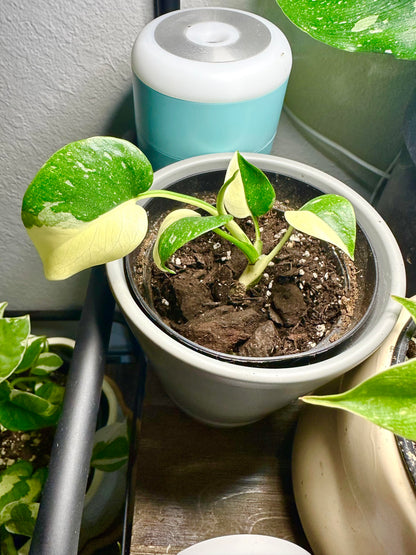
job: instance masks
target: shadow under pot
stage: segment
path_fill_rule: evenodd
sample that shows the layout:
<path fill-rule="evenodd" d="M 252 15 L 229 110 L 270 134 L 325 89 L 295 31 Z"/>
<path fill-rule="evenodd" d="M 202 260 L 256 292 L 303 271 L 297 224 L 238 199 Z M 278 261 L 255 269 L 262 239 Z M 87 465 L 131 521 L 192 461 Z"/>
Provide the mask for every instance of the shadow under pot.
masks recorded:
<path fill-rule="evenodd" d="M 159 272 L 152 262 L 152 247 L 158 223 L 168 211 L 180 206 L 167 200 L 155 199 L 145 205 L 149 215 L 149 234 L 143 244 L 124 260 L 107 265 L 110 284 L 119 304 L 170 396 L 185 412 L 209 424 L 230 426 L 245 424 L 256 420 L 358 364 L 375 350 L 393 326 L 399 310 L 390 302 L 390 294 L 404 290 L 404 270 L 400 252 L 390 231 L 371 206 L 356 193 L 332 177 L 300 163 L 265 155 L 246 155 L 249 161 L 262 169 L 275 187 L 277 203 L 261 222 L 266 253 L 288 227 L 282 215 L 285 209 L 297 209 L 310 199 L 325 193 L 339 194 L 349 199 L 355 208 L 357 219 L 357 239 L 354 263 L 333 247 L 295 231 L 289 241 L 267 269 L 264 276 L 256 286 L 241 295 L 234 281 L 244 268 L 245 257 L 212 233 L 188 244 L 175 254 L 170 262 L 174 275 Z M 229 154 L 199 156 L 172 165 L 155 173 L 155 188 L 165 188 L 214 201 L 223 182 Z M 251 234 L 249 221 L 245 233 Z"/>

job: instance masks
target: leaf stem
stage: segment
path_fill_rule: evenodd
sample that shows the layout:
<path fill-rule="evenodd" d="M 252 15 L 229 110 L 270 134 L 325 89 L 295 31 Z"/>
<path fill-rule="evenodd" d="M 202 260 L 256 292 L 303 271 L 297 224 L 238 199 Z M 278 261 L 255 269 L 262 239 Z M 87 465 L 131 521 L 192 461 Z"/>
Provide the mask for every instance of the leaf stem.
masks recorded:
<path fill-rule="evenodd" d="M 230 233 L 229 234 L 219 229 L 214 230 L 217 234 L 237 246 L 246 256 L 250 264 L 254 263 L 258 258 L 258 253 L 257 251 L 249 239 L 237 223 L 233 220 L 224 225 Z M 195 197 L 171 191 L 155 190 L 150 190 L 140 194 L 136 198 L 138 200 L 146 198 L 158 197 L 187 203 L 204 210 L 214 216 L 222 215 L 219 210 L 207 202 Z"/>
<path fill-rule="evenodd" d="M 165 198 L 173 200 L 180 202 L 184 202 L 190 204 L 194 206 L 202 209 L 214 216 L 219 215 L 217 209 L 213 206 L 207 202 L 192 196 L 174 192 L 173 191 L 155 190 L 150 190 L 139 194 L 135 199 L 140 200 L 146 198 Z"/>
<path fill-rule="evenodd" d="M 238 281 L 247 289 L 255 285 L 260 279 L 267 266 L 280 251 L 291 235 L 294 229 L 292 226 L 289 226 L 283 237 L 268 255 L 261 255 L 255 263 L 247 266 L 241 275 Z"/>

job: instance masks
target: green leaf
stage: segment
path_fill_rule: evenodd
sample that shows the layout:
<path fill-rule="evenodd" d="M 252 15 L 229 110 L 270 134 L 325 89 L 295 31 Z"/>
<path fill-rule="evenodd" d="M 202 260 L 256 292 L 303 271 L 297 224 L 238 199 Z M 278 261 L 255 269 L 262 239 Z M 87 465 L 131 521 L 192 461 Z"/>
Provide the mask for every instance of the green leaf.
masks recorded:
<path fill-rule="evenodd" d="M 63 362 L 62 358 L 58 355 L 54 353 L 49 352 L 45 352 L 40 354 L 36 362 L 36 365 L 32 369 L 30 374 L 40 376 L 48 375 L 60 368 L 62 366 Z"/>
<path fill-rule="evenodd" d="M 182 209 L 171 212 L 162 223 L 154 247 L 153 254 L 155 263 L 161 270 L 174 273 L 165 266 L 165 262 L 180 248 L 187 243 L 192 240 L 207 232 L 222 226 L 232 220 L 232 215 L 225 215 L 201 217 L 198 213 L 185 209 Z M 193 212 L 194 215 L 187 215 Z"/>
<path fill-rule="evenodd" d="M 18 461 L 0 473 L 0 512 L 8 505 L 16 501 L 28 503 L 35 501 L 39 498 L 41 492 L 47 476 L 47 468 L 40 468 L 33 473 L 33 467 L 29 461 Z M 0 523 L 4 523 L 4 520 L 0 520 Z"/>
<path fill-rule="evenodd" d="M 129 444 L 127 430 L 127 424 L 125 420 L 124 422 L 117 422 L 101 428 L 96 431 L 91 462 L 91 467 L 107 472 L 112 472 L 122 467 L 127 462 L 129 453 Z"/>
<path fill-rule="evenodd" d="M 0 403 L 0 424 L 7 429 L 13 431 L 28 431 L 56 425 L 60 416 L 61 406 L 49 402 L 49 401 L 29 392 L 25 392 L 14 389 L 11 393 L 10 400 Z"/>
<path fill-rule="evenodd" d="M 12 388 L 7 380 L 2 381 L 4 382 L 0 382 L 0 403 L 4 402 L 10 399 L 10 394 L 12 390 Z"/>
<path fill-rule="evenodd" d="M 307 202 L 300 210 L 294 211 L 285 211 L 285 217 L 289 224 L 299 231 L 328 242 L 338 247 L 352 259 L 354 259 L 354 255 L 356 235 L 356 222 L 354 210 L 350 202 L 346 199 L 338 195 L 330 194 L 326 194 L 315 198 Z"/>
<path fill-rule="evenodd" d="M 416 60 L 416 14 L 414 0 L 363 0 L 350 2 L 335 0 L 324 0 L 320 1 L 310 0 L 277 0 L 277 2 L 290 20 L 296 25 L 316 39 L 335 47 L 350 51 L 367 51 L 392 54 L 398 58 Z"/>
<path fill-rule="evenodd" d="M 268 212 L 273 205 L 275 198 L 275 192 L 273 187 L 264 173 L 259 169 L 250 163 L 238 152 L 236 152 L 230 162 L 225 177 L 225 182 L 231 178 L 236 172 L 234 180 L 228 186 L 224 194 L 224 205 L 229 213 L 238 218 L 245 218 L 251 216 L 258 217 Z"/>
<path fill-rule="evenodd" d="M 13 535 L 6 531 L 3 525 L 0 529 L 0 553 L 3 555 L 18 555 L 18 551 L 16 549 L 14 542 Z"/>
<path fill-rule="evenodd" d="M 36 395 L 46 400 L 50 403 L 56 405 L 61 405 L 64 398 L 65 388 L 53 382 L 47 382 L 45 383 L 36 385 L 35 390 Z"/>
<path fill-rule="evenodd" d="M 26 348 L 27 340 L 30 333 L 30 320 L 28 315 L 14 318 L 0 318 L 0 382 L 8 378 L 18 367 L 24 355 Z"/>
<path fill-rule="evenodd" d="M 35 363 L 39 356 L 43 351 L 45 347 L 46 343 L 46 337 L 40 336 L 28 336 L 27 347 L 22 360 L 16 370 L 19 373 L 24 371 L 32 367 Z"/>
<path fill-rule="evenodd" d="M 416 358 L 394 366 L 368 379 L 349 391 L 340 394 L 321 396 L 307 396 L 300 398 L 307 403 L 341 409 L 357 414 L 376 424 L 410 440 L 416 440 Z"/>
<path fill-rule="evenodd" d="M 64 279 L 86 268 L 122 257 L 132 251 L 143 239 L 147 230 L 147 216 L 145 210 L 136 203 L 136 197 L 151 186 L 153 174 L 149 161 L 137 147 L 125 140 L 108 137 L 93 137 L 67 145 L 55 153 L 38 172 L 25 194 L 22 206 L 22 220 L 41 257 L 46 277 L 51 280 Z"/>
<path fill-rule="evenodd" d="M 0 520 L 4 522 L 4 525 L 7 531 L 14 534 L 25 535 L 23 536 L 32 537 L 39 509 L 39 503 L 26 503 L 17 501 L 7 505 L 0 513 Z"/>
<path fill-rule="evenodd" d="M 2 318 L 4 317 L 4 313 L 6 308 L 8 304 L 7 302 L 1 302 L 0 305 L 0 318 Z"/>
<path fill-rule="evenodd" d="M 392 295 L 392 298 L 398 302 L 408 311 L 412 318 L 415 323 L 416 323 L 416 301 L 414 300 L 394 295 Z"/>

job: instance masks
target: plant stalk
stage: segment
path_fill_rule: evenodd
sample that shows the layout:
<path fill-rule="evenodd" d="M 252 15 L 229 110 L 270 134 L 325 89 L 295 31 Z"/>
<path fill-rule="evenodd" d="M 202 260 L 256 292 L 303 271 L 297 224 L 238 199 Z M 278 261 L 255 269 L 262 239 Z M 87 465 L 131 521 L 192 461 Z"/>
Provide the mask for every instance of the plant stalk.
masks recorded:
<path fill-rule="evenodd" d="M 278 254 L 290 237 L 294 229 L 291 225 L 290 225 L 282 238 L 269 254 L 260 256 L 254 264 L 248 264 L 239 279 L 239 283 L 243 285 L 245 289 L 248 289 L 255 285 L 260 279 L 268 265 L 273 259 Z"/>

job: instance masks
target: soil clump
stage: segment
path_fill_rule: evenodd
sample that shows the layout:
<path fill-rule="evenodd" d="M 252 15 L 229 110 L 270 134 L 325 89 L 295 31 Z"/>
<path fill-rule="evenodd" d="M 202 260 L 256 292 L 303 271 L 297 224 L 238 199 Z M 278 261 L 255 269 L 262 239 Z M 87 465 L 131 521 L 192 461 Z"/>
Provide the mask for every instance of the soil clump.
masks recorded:
<path fill-rule="evenodd" d="M 207 348 L 224 353 L 252 357 L 267 357 L 299 353 L 313 349 L 325 336 L 335 340 L 342 332 L 339 327 L 348 326 L 357 296 L 355 266 L 349 258 L 331 246 L 319 240 L 295 231 L 278 256 L 270 263 L 258 284 L 246 291 L 239 286 L 238 278 L 246 266 L 246 257 L 236 247 L 212 232 L 185 245 L 172 256 L 167 266 L 175 271 L 175 275 L 163 273 L 152 262 L 150 253 L 158 226 L 157 222 L 135 254 L 134 265 L 134 278 L 141 294 L 168 326 L 186 338 Z M 282 212 L 282 205 L 277 205 L 260 220 L 264 252 L 268 253 L 284 234 L 288 226 Z M 252 223 L 238 221 L 250 238 L 255 235 Z M 149 286 L 145 283 L 150 274 L 150 300 Z"/>

